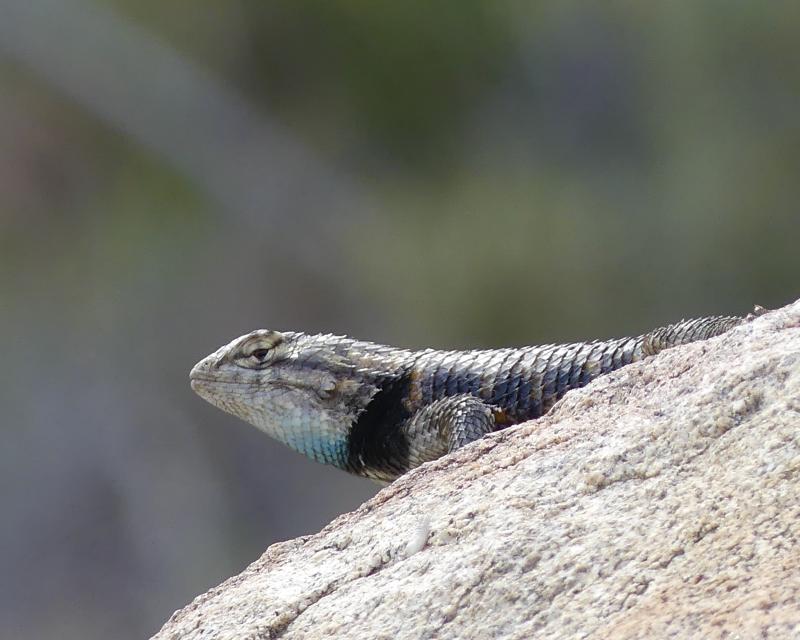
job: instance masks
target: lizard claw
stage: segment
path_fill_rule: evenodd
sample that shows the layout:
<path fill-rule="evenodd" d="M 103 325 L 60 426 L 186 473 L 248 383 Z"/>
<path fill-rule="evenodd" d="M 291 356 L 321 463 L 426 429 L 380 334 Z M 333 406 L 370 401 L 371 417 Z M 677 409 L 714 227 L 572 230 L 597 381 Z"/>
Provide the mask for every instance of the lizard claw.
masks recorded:
<path fill-rule="evenodd" d="M 769 309 L 757 304 L 754 307 L 752 312 L 748 314 L 745 318 L 746 321 L 752 320 L 768 312 Z"/>

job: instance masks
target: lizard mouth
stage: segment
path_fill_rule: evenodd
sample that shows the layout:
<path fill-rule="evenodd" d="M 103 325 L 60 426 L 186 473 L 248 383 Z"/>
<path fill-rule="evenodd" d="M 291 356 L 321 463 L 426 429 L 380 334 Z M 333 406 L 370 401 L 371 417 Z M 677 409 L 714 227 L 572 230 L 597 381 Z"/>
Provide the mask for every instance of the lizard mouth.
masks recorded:
<path fill-rule="evenodd" d="M 202 395 L 202 392 L 206 392 L 216 387 L 231 387 L 240 384 L 234 381 L 224 380 L 196 373 L 193 371 L 190 375 L 190 385 L 193 391 L 201 395 Z"/>
<path fill-rule="evenodd" d="M 217 378 L 194 376 L 190 378 L 191 388 L 196 391 L 201 388 L 206 388 L 212 386 L 237 386 L 242 384 L 241 382 L 232 380 L 221 380 Z"/>
<path fill-rule="evenodd" d="M 216 375 L 209 362 L 209 357 L 197 363 L 192 369 L 189 374 L 191 388 L 195 391 L 217 385 L 226 385 L 235 384 L 234 380 L 226 380 L 219 375 Z"/>

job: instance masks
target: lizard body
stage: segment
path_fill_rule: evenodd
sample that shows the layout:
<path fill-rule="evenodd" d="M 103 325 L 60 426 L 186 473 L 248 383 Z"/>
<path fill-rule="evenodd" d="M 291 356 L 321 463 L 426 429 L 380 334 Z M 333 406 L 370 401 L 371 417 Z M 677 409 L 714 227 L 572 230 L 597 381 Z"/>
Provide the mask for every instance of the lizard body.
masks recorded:
<path fill-rule="evenodd" d="M 380 482 L 390 482 L 413 467 L 443 455 L 496 430 L 542 416 L 569 390 L 583 386 L 595 378 L 670 347 L 716 336 L 753 317 L 753 313 L 745 318 L 717 316 L 679 322 L 636 337 L 591 342 L 471 351 L 407 350 L 333 335 L 257 330 L 239 337 L 197 363 L 190 374 L 192 388 L 208 402 L 252 424 L 289 447 L 313 459 Z"/>

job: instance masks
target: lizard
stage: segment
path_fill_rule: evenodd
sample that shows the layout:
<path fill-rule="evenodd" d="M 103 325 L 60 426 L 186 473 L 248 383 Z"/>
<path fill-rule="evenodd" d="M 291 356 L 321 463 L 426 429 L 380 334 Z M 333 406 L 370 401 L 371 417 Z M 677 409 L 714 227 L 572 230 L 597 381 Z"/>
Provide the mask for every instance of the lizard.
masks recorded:
<path fill-rule="evenodd" d="M 207 402 L 254 425 L 268 435 L 311 459 L 386 484 L 413 468 L 465 446 L 491 432 L 543 416 L 569 390 L 582 387 L 595 378 L 675 346 L 714 337 L 766 311 L 758 306 L 747 316 L 715 316 L 681 321 L 635 337 L 597 341 L 469 351 L 413 350 L 392 347 L 335 335 L 259 329 L 238 337 L 201 360 L 190 371 L 191 388 Z"/>

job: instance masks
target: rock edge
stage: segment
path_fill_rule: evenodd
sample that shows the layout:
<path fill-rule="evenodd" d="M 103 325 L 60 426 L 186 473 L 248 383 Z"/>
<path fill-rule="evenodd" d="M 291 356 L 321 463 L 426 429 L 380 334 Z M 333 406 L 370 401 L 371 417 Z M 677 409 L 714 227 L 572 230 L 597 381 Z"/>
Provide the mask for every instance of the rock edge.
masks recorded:
<path fill-rule="evenodd" d="M 154 639 L 387 638 L 688 638 L 795 638 L 800 633 L 800 300 L 714 339 L 677 348 L 603 377 L 583 389 L 571 392 L 546 417 L 496 434 L 405 475 L 356 510 L 339 517 L 317 534 L 273 545 L 250 567 L 176 612 Z"/>

